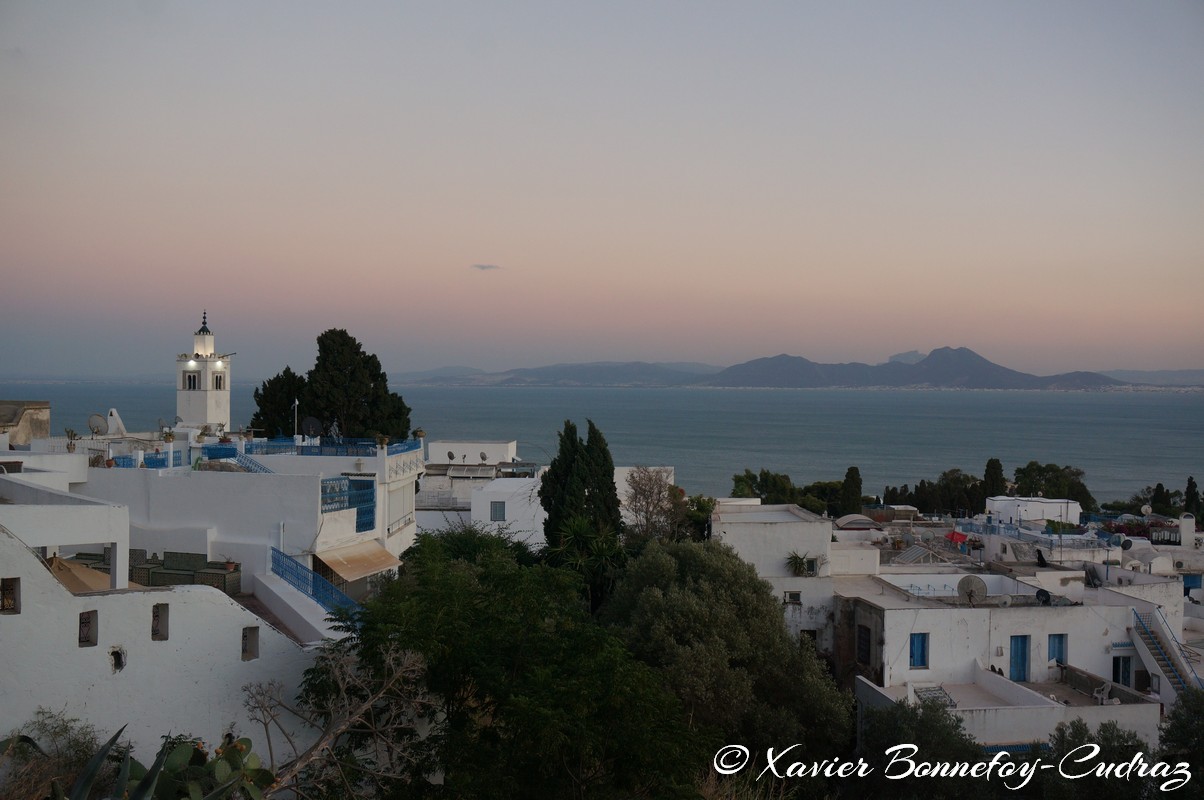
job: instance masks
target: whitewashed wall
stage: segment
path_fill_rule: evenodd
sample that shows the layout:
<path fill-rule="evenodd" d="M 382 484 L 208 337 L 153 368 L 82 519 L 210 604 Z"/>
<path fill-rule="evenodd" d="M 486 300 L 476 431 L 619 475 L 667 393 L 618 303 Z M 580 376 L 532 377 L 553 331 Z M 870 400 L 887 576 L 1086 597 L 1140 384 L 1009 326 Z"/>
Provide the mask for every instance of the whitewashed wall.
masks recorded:
<path fill-rule="evenodd" d="M 0 641 L 22 645 L 0 647 L 0 692 L 6 723 L 13 727 L 32 718 L 39 706 L 60 710 L 91 723 L 106 735 L 124 725 L 140 759 L 153 758 L 164 734 L 191 734 L 215 743 L 230 723 L 254 740 L 257 751 L 266 753 L 261 729 L 247 718 L 240 689 L 245 683 L 279 679 L 291 698 L 311 658 L 302 648 L 217 590 L 200 586 L 116 590 L 77 596 L 67 591 L 17 539 L 0 531 L 0 570 L 4 577 L 20 577 L 21 613 L 0 615 Z M 98 612 L 96 646 L 79 647 L 79 614 L 86 611 Z M 168 640 L 156 641 L 150 637 L 153 605 L 168 605 Z M 242 660 L 242 632 L 246 627 L 258 627 L 258 658 Z M 113 652 L 120 653 L 125 665 L 119 670 L 114 668 Z"/>

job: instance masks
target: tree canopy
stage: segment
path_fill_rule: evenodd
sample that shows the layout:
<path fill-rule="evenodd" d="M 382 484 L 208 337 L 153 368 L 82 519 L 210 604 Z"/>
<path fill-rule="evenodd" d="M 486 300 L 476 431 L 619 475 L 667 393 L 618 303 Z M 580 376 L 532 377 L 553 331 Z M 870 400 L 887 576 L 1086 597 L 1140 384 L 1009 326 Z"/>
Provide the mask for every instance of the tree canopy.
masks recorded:
<path fill-rule="evenodd" d="M 396 644 L 420 654 L 424 660 L 423 687 L 436 701 L 423 720 L 428 730 L 422 738 L 399 743 L 410 751 L 412 766 L 406 777 L 390 787 L 390 798 L 550 798 L 680 796 L 705 760 L 698 738 L 685 727 L 680 705 L 651 668 L 633 658 L 617 635 L 593 622 L 580 600 L 580 577 L 570 570 L 525 564 L 521 546 L 470 526 L 434 534 L 423 533 L 405 556 L 405 573 L 366 604 L 351 635 L 341 643 L 367 663 Z M 430 784 L 429 775 L 442 774 L 442 786 Z"/>
<path fill-rule="evenodd" d="M 581 517 L 587 519 L 596 531 L 608 530 L 617 536 L 622 530 L 618 493 L 614 481 L 614 464 L 605 438 L 592 421 L 588 421 L 587 439 L 583 441 L 578 434 L 576 424 L 566 419 L 563 430 L 558 434 L 558 452 L 541 478 L 539 493 L 540 502 L 547 515 L 544 526 L 545 539 L 553 550 L 560 545 L 561 532 L 570 518 Z"/>
<path fill-rule="evenodd" d="M 315 365 L 303 379 L 286 366 L 282 372 L 266 381 L 254 393 L 257 409 L 251 424 L 271 436 L 279 431 L 291 434 L 293 430 L 293 402 L 300 399 L 299 412 L 302 417 L 314 416 L 328 432 L 334 424 L 342 435 L 357 437 L 381 435 L 407 439 L 410 434 L 410 409 L 399 394 L 389 391 L 387 377 L 376 355 L 364 352 L 362 345 L 343 329 L 329 329 L 317 337 L 318 354 Z"/>
<path fill-rule="evenodd" d="M 728 546 L 713 542 L 652 543 L 637 557 L 630 560 L 611 597 L 599 613 L 600 620 L 618 630 L 633 653 L 662 674 L 664 682 L 676 692 L 694 726 L 711 735 L 713 741 L 739 742 L 754 751 L 786 742 L 804 744 L 809 759 L 842 751 L 850 729 L 849 698 L 838 690 L 816 656 L 809 641 L 795 642 L 785 628 L 781 605 L 766 582 Z"/>

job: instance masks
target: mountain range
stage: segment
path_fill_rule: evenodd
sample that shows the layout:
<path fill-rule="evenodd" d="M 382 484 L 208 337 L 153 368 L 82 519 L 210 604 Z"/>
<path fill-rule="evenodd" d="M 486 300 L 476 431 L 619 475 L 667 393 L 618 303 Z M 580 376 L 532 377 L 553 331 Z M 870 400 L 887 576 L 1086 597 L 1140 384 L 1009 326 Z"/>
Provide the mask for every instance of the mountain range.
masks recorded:
<path fill-rule="evenodd" d="M 596 362 L 517 369 L 491 373 L 467 368 L 438 370 L 438 374 L 414 373 L 393 375 L 391 382 L 404 385 L 521 386 L 634 386 L 653 387 L 686 386 L 758 388 L 860 388 L 879 387 L 902 388 L 1026 389 L 1085 390 L 1124 386 L 1127 382 L 1098 373 L 1074 372 L 1048 376 L 1037 376 L 1003 367 L 968 349 L 944 347 L 925 355 L 909 352 L 877 366 L 859 363 L 823 364 L 798 356 L 780 355 L 752 360 L 724 368 L 698 363 Z"/>

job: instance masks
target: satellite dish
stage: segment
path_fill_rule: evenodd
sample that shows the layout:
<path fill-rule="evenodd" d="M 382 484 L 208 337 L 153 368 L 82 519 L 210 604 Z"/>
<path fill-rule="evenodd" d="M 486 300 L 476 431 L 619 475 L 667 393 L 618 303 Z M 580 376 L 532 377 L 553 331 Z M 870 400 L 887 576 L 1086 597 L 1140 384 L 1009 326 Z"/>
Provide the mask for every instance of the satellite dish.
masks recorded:
<path fill-rule="evenodd" d="M 1001 595 L 998 600 L 998 605 L 1004 608 L 1009 607 L 1012 603 L 1012 599 L 1011 595 Z"/>
<path fill-rule="evenodd" d="M 177 425 L 184 421 L 183 420 L 181 416 L 176 415 L 174 419 L 174 424 Z"/>
<path fill-rule="evenodd" d="M 1048 590 L 1044 589 L 1038 589 L 1036 593 L 1037 603 L 1043 606 L 1048 606 L 1052 604 L 1052 596 Z"/>
<path fill-rule="evenodd" d="M 902 538 L 905 546 L 910 548 L 914 543 L 914 538 L 909 532 L 908 534 L 904 534 Z"/>
<path fill-rule="evenodd" d="M 1146 516 L 1149 516 L 1152 512 L 1152 508 L 1150 504 L 1146 504 L 1141 507 L 1141 513 Z"/>
<path fill-rule="evenodd" d="M 1123 551 L 1129 551 L 1133 546 L 1133 542 L 1130 538 L 1125 538 L 1120 546 Z"/>
<path fill-rule="evenodd" d="M 926 543 L 931 543 L 934 539 L 934 533 L 930 531 L 923 533 L 921 537 L 922 541 Z"/>
<path fill-rule="evenodd" d="M 481 451 L 480 454 L 480 459 L 482 463 L 486 463 L 488 458 L 487 454 L 485 451 Z"/>
<path fill-rule="evenodd" d="M 1121 534 L 1113 534 L 1108 540 L 1109 546 L 1114 547 L 1121 547 L 1124 541 L 1125 541 L 1125 537 Z"/>
<path fill-rule="evenodd" d="M 320 421 L 316 418 L 312 416 L 307 416 L 302 422 L 301 427 L 302 433 L 306 436 L 311 438 L 321 436 L 322 428 Z"/>
<path fill-rule="evenodd" d="M 160 417 L 157 422 L 158 430 L 163 431 L 169 427 L 163 418 Z"/>
<path fill-rule="evenodd" d="M 88 426 L 94 437 L 98 435 L 104 435 L 108 433 L 109 428 L 107 419 L 98 413 L 94 413 L 89 416 Z"/>
<path fill-rule="evenodd" d="M 959 598 L 968 603 L 972 606 L 976 602 L 984 600 L 987 596 L 988 592 L 986 583 L 982 578 L 976 575 L 967 575 L 958 582 L 957 589 Z"/>
<path fill-rule="evenodd" d="M 447 455 L 449 462 L 454 462 L 455 455 L 454 452 L 449 450 L 447 453 Z"/>

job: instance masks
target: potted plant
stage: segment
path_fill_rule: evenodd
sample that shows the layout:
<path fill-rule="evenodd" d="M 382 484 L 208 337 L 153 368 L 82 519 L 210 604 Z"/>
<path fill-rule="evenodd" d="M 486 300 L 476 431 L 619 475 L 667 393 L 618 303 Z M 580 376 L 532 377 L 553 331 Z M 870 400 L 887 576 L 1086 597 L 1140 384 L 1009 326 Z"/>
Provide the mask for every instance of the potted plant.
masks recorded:
<path fill-rule="evenodd" d="M 76 446 L 75 442 L 80 438 L 76 431 L 70 428 L 65 428 L 65 434 L 68 441 L 66 446 L 69 453 L 74 453 L 76 450 Z"/>
<path fill-rule="evenodd" d="M 168 429 L 163 432 L 162 436 L 162 440 L 167 443 L 172 443 L 175 439 L 175 434 L 173 430 Z"/>
<path fill-rule="evenodd" d="M 383 449 L 387 447 L 389 443 L 389 436 L 381 434 L 376 436 L 376 441 L 378 448 Z"/>
<path fill-rule="evenodd" d="M 223 558 L 226 570 L 229 572 L 233 572 L 237 565 L 233 558 L 227 555 L 223 554 L 222 558 Z"/>

